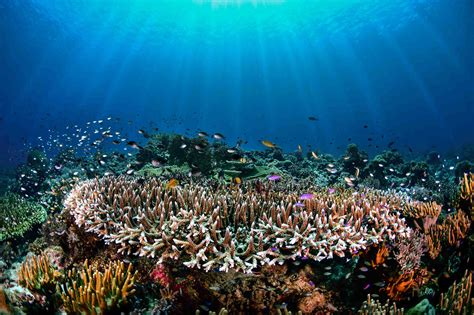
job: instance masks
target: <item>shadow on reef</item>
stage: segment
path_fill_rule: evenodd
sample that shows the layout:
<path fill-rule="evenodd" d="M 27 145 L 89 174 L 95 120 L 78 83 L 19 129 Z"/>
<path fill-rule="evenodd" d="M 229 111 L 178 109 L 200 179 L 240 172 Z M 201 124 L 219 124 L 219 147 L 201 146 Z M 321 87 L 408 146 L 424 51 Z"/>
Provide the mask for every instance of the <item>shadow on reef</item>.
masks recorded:
<path fill-rule="evenodd" d="M 210 140 L 206 135 L 193 138 L 170 134 L 147 135 L 144 147 L 129 141 L 133 154 L 110 152 L 98 146 L 92 154 L 80 155 L 69 148 L 50 158 L 39 149 L 33 149 L 15 174 L 1 174 L 5 193 L 0 199 L 0 209 L 5 215 L 0 224 L 0 314 L 43 313 L 98 314 L 137 313 L 156 314 L 325 314 L 469 314 L 473 312 L 472 285 L 473 255 L 474 184 L 473 164 L 467 161 L 443 159 L 434 151 L 422 159 L 409 161 L 395 150 L 384 151 L 372 159 L 354 144 L 349 145 L 344 155 L 339 158 L 299 148 L 296 152 L 286 153 L 271 144 L 263 151 L 245 151 L 238 145 L 230 148 L 222 139 Z"/>

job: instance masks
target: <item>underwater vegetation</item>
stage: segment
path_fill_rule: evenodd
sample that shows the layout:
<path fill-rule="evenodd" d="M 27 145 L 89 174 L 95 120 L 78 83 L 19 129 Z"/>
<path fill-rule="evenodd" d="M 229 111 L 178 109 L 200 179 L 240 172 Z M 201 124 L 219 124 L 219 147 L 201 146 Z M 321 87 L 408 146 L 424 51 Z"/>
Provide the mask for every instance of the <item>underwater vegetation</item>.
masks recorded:
<path fill-rule="evenodd" d="M 131 152 L 124 154 L 112 148 L 97 146 L 94 153 L 83 154 L 69 149 L 52 154 L 33 148 L 24 164 L 20 165 L 0 203 L 5 219 L 1 221 L 0 312 L 7 314 L 36 313 L 100 314 L 133 313 L 160 314 L 320 314 L 334 313 L 389 314 L 470 314 L 473 310 L 472 286 L 473 250 L 474 174 L 456 173 L 457 159 L 441 161 L 437 153 L 409 161 L 396 150 L 384 151 L 372 158 L 352 143 L 341 158 L 300 148 L 295 152 L 285 153 L 270 141 L 261 151 L 248 151 L 238 146 L 228 146 L 220 134 L 213 138 L 201 133 L 195 138 L 172 134 L 146 134 L 145 143 L 121 141 Z"/>

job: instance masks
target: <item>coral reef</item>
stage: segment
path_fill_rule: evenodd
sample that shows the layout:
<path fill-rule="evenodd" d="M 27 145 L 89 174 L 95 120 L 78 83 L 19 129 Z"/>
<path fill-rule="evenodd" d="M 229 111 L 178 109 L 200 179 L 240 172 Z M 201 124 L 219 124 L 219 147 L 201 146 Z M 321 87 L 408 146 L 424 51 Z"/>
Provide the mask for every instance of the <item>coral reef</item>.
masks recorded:
<path fill-rule="evenodd" d="M 336 194 L 329 194 L 325 191 L 315 192 L 301 204 L 299 194 L 286 191 L 273 191 L 264 195 L 255 193 L 250 184 L 230 189 L 220 186 L 189 184 L 169 190 L 161 180 L 123 177 L 106 177 L 82 182 L 72 190 L 65 203 L 66 209 L 75 219 L 76 224 L 104 238 L 106 242 L 121 245 L 119 252 L 144 256 L 177 259 L 185 255 L 184 264 L 189 267 L 203 268 L 207 270 L 218 268 L 223 271 L 234 269 L 250 272 L 260 264 L 275 264 L 304 257 L 318 261 L 335 256 L 343 257 L 348 253 L 355 253 L 381 241 L 386 238 L 405 237 L 411 233 L 398 211 L 406 200 L 378 191 L 367 190 L 359 194 L 351 191 L 342 191 Z"/>
<path fill-rule="evenodd" d="M 52 157 L 37 149 L 30 151 L 26 162 L 0 184 L 7 194 L 0 198 L 0 208 L 5 215 L 0 223 L 0 313 L 50 313 L 59 312 L 91 314 L 108 313 L 187 314 L 197 309 L 197 313 L 241 314 L 320 314 L 324 313 L 363 314 L 472 314 L 472 270 L 474 237 L 472 228 L 474 179 L 471 162 L 433 152 L 411 161 L 393 148 L 371 158 L 354 144 L 349 145 L 343 156 L 336 157 L 299 146 L 297 151 L 288 153 L 279 148 L 251 151 L 243 150 L 244 140 L 239 140 L 235 146 L 228 146 L 223 137 L 212 137 L 202 132 L 195 138 L 174 134 L 150 134 L 140 130 L 147 143 L 127 142 L 125 134 L 113 134 L 98 127 L 98 140 L 88 139 L 94 143 L 80 154 L 79 149 L 58 149 Z M 108 152 L 109 145 L 101 143 L 111 136 L 114 140 L 110 147 L 125 150 Z"/>
<path fill-rule="evenodd" d="M 35 224 L 43 223 L 47 216 L 46 210 L 42 206 L 35 202 L 27 200 L 13 193 L 8 193 L 0 198 L 0 213 L 2 213 L 2 220 L 0 220 L 0 242 L 8 239 L 22 236 L 27 232 L 32 229 Z"/>

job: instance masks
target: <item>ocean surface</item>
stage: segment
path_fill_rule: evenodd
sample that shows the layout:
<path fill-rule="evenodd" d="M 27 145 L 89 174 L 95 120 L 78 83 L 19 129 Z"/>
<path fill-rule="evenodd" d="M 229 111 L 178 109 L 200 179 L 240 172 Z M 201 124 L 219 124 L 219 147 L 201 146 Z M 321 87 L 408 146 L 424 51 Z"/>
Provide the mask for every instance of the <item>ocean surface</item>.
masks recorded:
<path fill-rule="evenodd" d="M 5 0 L 0 3 L 0 142 L 2 149 L 1 164 L 15 164 L 24 154 L 26 144 L 34 146 L 38 136 L 46 137 L 52 131 L 61 134 L 67 127 L 111 116 L 122 119 L 124 130 L 135 134 L 137 128 L 158 128 L 162 131 L 194 134 L 199 130 L 223 133 L 231 144 L 239 138 L 247 140 L 246 149 L 260 148 L 260 139 L 270 139 L 289 152 L 299 144 L 328 153 L 341 154 L 348 143 L 354 142 L 371 154 L 386 149 L 388 143 L 402 152 L 425 153 L 432 150 L 448 153 L 473 144 L 472 130 L 474 113 L 474 1 L 426 0 L 257 1 L 184 1 L 133 1 Z"/>

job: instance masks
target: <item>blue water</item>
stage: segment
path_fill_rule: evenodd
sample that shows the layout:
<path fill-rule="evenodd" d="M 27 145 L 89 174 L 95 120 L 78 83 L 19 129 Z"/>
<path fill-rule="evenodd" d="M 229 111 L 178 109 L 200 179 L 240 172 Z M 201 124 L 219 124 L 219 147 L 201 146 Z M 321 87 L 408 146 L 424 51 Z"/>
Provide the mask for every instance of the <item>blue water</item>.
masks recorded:
<path fill-rule="evenodd" d="M 288 150 L 294 150 L 298 144 L 310 146 L 324 152 L 340 154 L 349 142 L 355 142 L 373 154 L 386 148 L 388 142 L 395 141 L 394 147 L 407 153 L 408 148 L 420 153 L 434 149 L 445 152 L 473 143 L 472 130 L 474 122 L 474 2 L 470 0 L 411 0 L 215 1 L 190 1 L 2 0 L 0 5 L 0 142 L 2 149 L 0 163 L 15 163 L 26 142 L 33 143 L 38 136 L 47 136 L 50 128 L 60 132 L 68 126 L 110 116 L 120 117 L 125 129 L 157 127 L 161 130 L 194 134 L 196 130 L 224 133 L 232 144 L 239 136 L 249 141 L 247 148 L 261 148 L 257 140 L 268 139 Z M 307 116 L 317 116 L 318 121 L 310 121 Z"/>

